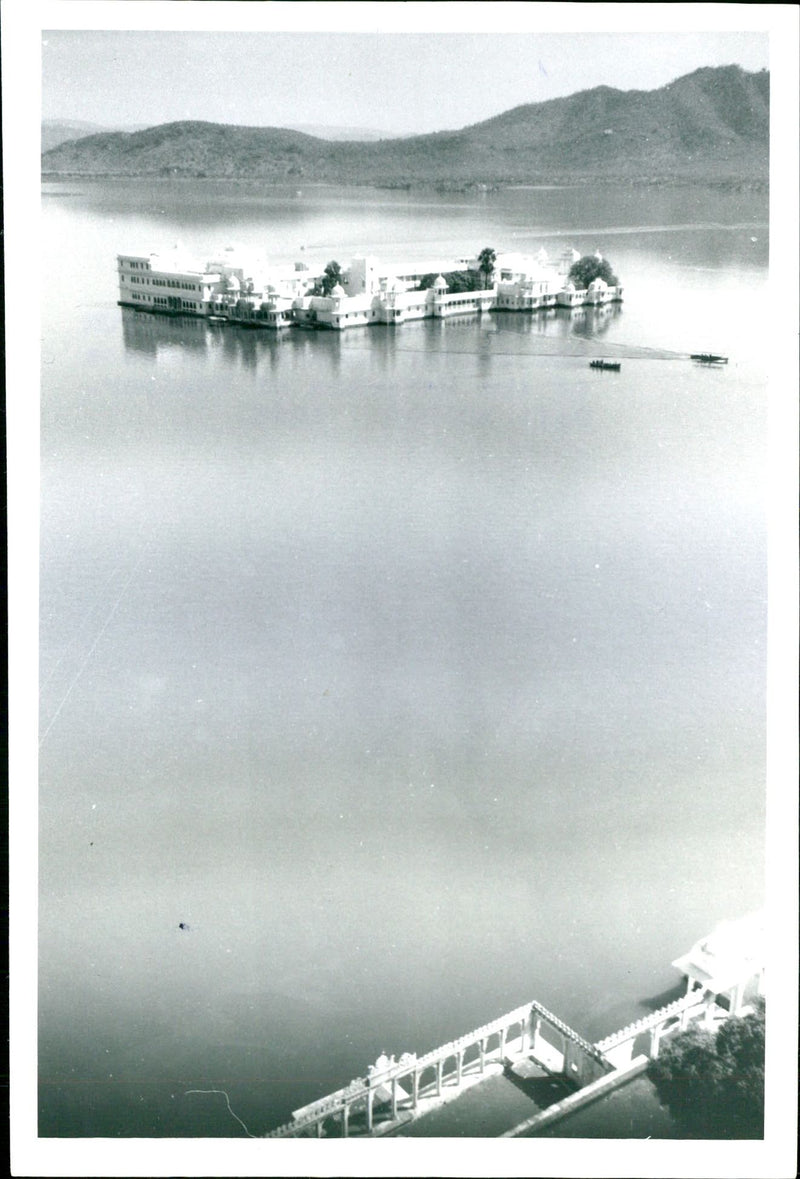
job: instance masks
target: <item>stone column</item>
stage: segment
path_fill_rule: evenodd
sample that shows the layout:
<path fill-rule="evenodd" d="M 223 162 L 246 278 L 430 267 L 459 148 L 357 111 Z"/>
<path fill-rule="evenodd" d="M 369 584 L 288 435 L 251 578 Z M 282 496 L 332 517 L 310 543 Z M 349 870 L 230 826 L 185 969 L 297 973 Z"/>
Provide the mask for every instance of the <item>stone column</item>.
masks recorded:
<path fill-rule="evenodd" d="M 650 1030 L 650 1047 L 649 1054 L 650 1058 L 654 1060 L 658 1057 L 662 1025 L 658 1025 Z"/>
<path fill-rule="evenodd" d="M 713 1017 L 716 1004 L 714 995 L 709 992 L 706 997 L 706 1002 L 703 1019 L 703 1023 L 707 1029 L 712 1029 L 714 1020 Z"/>
<path fill-rule="evenodd" d="M 456 1071 L 457 1079 L 457 1085 L 461 1085 L 462 1075 L 463 1055 L 463 1051 L 460 1050 L 457 1054 L 456 1058 L 457 1066 L 457 1073 Z"/>
<path fill-rule="evenodd" d="M 486 1041 L 482 1038 L 479 1042 L 480 1060 L 480 1072 L 483 1073 L 485 1064 L 485 1045 Z"/>
<path fill-rule="evenodd" d="M 538 1049 L 538 1041 L 540 1034 L 541 1022 L 541 1018 L 538 1013 L 534 1016 L 531 1012 L 532 1023 L 531 1040 L 531 1051 L 534 1052 Z"/>
<path fill-rule="evenodd" d="M 373 1128 L 373 1107 L 374 1091 L 370 1088 L 367 1093 L 367 1106 L 366 1110 L 367 1116 L 367 1129 L 368 1133 L 371 1133 Z"/>
<path fill-rule="evenodd" d="M 508 1028 L 503 1027 L 500 1032 L 500 1056 L 502 1060 L 505 1054 L 505 1047 Z"/>
<path fill-rule="evenodd" d="M 323 1137 L 323 1120 L 321 1117 L 316 1123 L 315 1128 L 316 1136 L 318 1139 Z"/>
<path fill-rule="evenodd" d="M 443 1062 L 440 1059 L 436 1066 L 436 1096 L 441 1096 Z"/>
<path fill-rule="evenodd" d="M 397 1116 L 397 1078 L 396 1076 L 392 1078 L 392 1087 L 391 1110 L 393 1121 Z"/>
<path fill-rule="evenodd" d="M 349 1136 L 349 1104 L 345 1104 L 342 1111 L 342 1136 L 346 1138 Z"/>
<path fill-rule="evenodd" d="M 739 980 L 729 993 L 730 1001 L 730 1007 L 731 1015 L 739 1015 L 742 1005 L 744 988 L 743 983 Z"/>
<path fill-rule="evenodd" d="M 415 1068 L 413 1073 L 412 1092 L 412 1107 L 415 1111 L 418 1106 L 419 1075 L 419 1071 Z"/>

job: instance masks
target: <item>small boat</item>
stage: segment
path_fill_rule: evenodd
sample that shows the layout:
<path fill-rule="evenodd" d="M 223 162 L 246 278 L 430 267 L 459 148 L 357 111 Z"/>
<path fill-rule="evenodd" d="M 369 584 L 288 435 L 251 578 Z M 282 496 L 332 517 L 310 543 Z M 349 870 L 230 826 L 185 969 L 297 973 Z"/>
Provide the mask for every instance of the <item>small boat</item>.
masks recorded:
<path fill-rule="evenodd" d="M 700 353 L 698 354 L 690 354 L 690 359 L 703 363 L 710 364 L 728 364 L 728 357 L 710 353 Z"/>
<path fill-rule="evenodd" d="M 608 361 L 603 359 L 597 359 L 590 361 L 590 368 L 606 371 L 613 371 L 617 372 L 621 370 L 621 362 Z"/>

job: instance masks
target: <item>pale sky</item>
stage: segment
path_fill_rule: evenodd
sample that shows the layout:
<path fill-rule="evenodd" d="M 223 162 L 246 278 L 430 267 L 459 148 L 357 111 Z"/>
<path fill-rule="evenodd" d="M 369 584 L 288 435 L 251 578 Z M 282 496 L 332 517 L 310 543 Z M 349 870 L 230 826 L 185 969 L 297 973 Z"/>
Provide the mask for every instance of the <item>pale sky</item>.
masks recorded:
<path fill-rule="evenodd" d="M 760 32 L 564 33 L 453 32 L 404 33 L 113 31 L 61 30 L 42 33 L 42 118 L 87 121 L 107 126 L 149 125 L 187 119 L 261 126 L 314 125 L 362 127 L 402 134 L 460 128 L 524 103 L 538 102 L 603 84 L 622 89 L 653 89 L 701 66 L 737 64 L 751 71 L 769 67 L 769 37 Z M 467 5 L 452 3 L 453 24 Z"/>

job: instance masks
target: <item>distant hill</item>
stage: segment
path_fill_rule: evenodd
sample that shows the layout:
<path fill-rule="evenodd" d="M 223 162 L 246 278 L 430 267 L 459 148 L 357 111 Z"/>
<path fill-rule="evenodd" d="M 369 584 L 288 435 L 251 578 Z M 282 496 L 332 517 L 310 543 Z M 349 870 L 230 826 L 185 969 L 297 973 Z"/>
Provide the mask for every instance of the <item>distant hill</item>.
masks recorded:
<path fill-rule="evenodd" d="M 42 154 L 43 174 L 260 178 L 270 182 L 453 186 L 603 181 L 682 180 L 766 182 L 768 170 L 769 116 L 769 72 L 749 73 L 736 66 L 702 68 L 654 91 L 619 91 L 606 85 L 542 103 L 524 105 L 461 130 L 369 142 L 333 141 L 287 129 L 234 126 L 200 122 L 174 122 L 131 133 L 104 133 L 66 142 Z"/>
<path fill-rule="evenodd" d="M 66 142 L 101 133 L 123 129 L 116 127 L 109 127 L 89 122 L 62 120 L 43 120 L 41 126 L 41 140 L 43 153 L 52 149 Z M 139 129 L 134 127 L 123 128 L 128 131 Z"/>
<path fill-rule="evenodd" d="M 60 120 L 43 120 L 41 126 L 41 133 L 42 153 L 46 152 L 65 142 L 82 138 L 108 130 L 109 129 L 97 124 L 87 122 Z"/>
<path fill-rule="evenodd" d="M 289 124 L 286 129 L 293 130 L 325 140 L 338 141 L 358 141 L 369 142 L 385 139 L 398 138 L 389 132 L 370 128 L 361 127 L 331 126 L 319 124 Z"/>
<path fill-rule="evenodd" d="M 80 121 L 47 119 L 42 121 L 41 128 L 42 153 L 47 152 L 63 143 L 100 134 L 114 132 L 128 132 L 146 129 L 148 125 L 144 124 L 121 126 L 112 126 Z M 388 132 L 372 128 L 340 126 L 330 126 L 322 124 L 311 125 L 290 125 L 286 129 L 300 132 L 323 140 L 338 141 L 370 142 L 394 137 Z"/>

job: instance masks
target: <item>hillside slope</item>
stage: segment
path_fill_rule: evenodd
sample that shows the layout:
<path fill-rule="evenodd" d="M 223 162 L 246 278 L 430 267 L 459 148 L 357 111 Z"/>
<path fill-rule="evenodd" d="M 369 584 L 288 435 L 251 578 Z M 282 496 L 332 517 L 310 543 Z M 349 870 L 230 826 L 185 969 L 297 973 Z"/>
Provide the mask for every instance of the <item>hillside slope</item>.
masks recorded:
<path fill-rule="evenodd" d="M 107 128 L 92 123 L 66 120 L 43 120 L 41 126 L 41 145 L 43 153 L 48 151 L 67 141 L 71 141 L 104 132 Z"/>
<path fill-rule="evenodd" d="M 273 182 L 320 182 L 362 184 L 492 184 L 649 179 L 766 180 L 768 173 L 769 109 L 769 73 L 748 73 L 737 66 L 700 69 L 655 91 L 621 91 L 603 86 L 546 102 L 521 106 L 462 130 L 370 142 L 331 141 L 287 129 L 234 126 L 192 121 L 171 123 L 132 133 L 99 134 L 62 144 L 42 155 L 43 173 L 134 176 L 251 177 Z"/>

